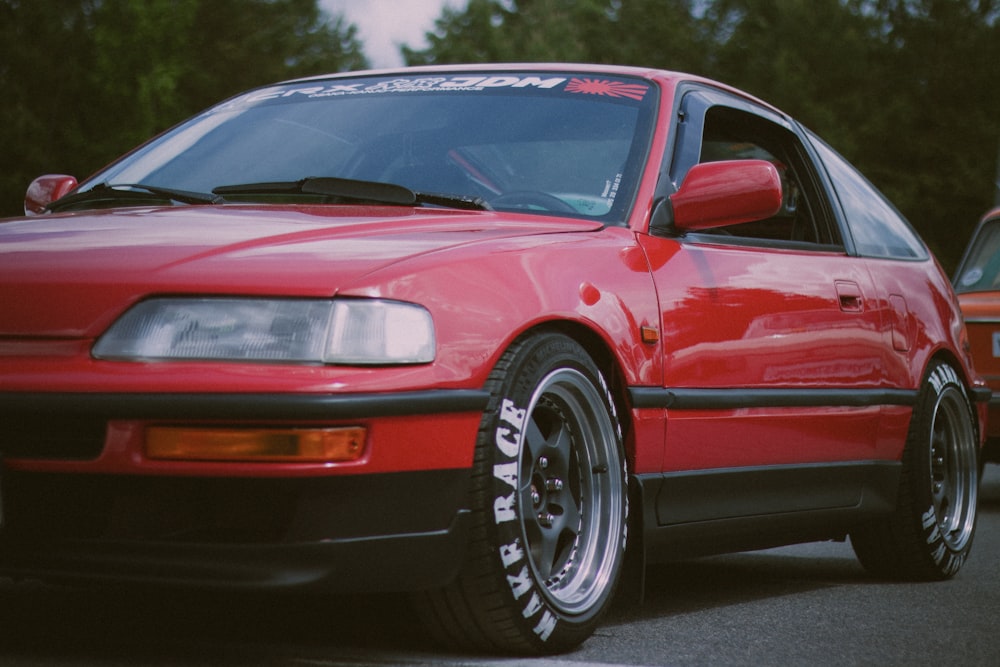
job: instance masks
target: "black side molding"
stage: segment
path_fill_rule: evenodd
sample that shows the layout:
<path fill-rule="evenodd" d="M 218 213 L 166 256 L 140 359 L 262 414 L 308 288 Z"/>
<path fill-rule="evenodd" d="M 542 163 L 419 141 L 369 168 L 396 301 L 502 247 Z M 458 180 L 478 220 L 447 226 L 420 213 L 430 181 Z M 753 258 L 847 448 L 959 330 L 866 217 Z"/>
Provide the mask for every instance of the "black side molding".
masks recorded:
<path fill-rule="evenodd" d="M 884 405 L 912 406 L 916 402 L 917 391 L 892 389 L 827 389 L 793 388 L 764 389 L 754 388 L 725 388 L 713 389 L 691 388 L 668 388 L 632 387 L 629 391 L 633 406 L 639 408 L 702 409 L 728 409 L 778 407 L 864 407 Z"/>

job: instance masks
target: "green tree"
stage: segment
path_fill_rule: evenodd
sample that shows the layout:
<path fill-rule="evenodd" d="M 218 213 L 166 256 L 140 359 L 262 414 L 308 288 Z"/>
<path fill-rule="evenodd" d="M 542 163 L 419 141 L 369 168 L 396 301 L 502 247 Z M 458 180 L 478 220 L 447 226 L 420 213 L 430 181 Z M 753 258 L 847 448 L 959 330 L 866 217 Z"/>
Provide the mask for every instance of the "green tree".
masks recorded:
<path fill-rule="evenodd" d="M 0 176 L 0 215 L 17 215 L 27 183 L 38 174 L 64 172 L 83 177 L 124 151 L 212 103 L 246 88 L 300 75 L 357 69 L 367 66 L 354 26 L 346 24 L 341 16 L 331 20 L 319 10 L 316 0 L 46 0 L 0 0 L 0 88 L 6 96 L 0 108 L 0 142 L 5 148 Z"/>
<path fill-rule="evenodd" d="M 720 0 L 711 4 L 706 14 L 713 45 L 711 72 L 713 76 L 767 99 L 822 134 L 826 140 L 842 151 L 851 152 L 860 123 L 864 123 L 868 113 L 869 92 L 883 86 L 884 73 L 877 38 L 877 22 L 851 9 L 840 0 Z"/>
<path fill-rule="evenodd" d="M 184 95 L 198 101 L 200 108 L 227 96 L 254 86 L 297 76 L 363 69 L 369 65 L 357 37 L 357 28 L 340 16 L 330 19 L 319 10 L 316 0 L 196 0 L 198 5 L 196 20 L 199 28 L 191 34 L 190 47 L 194 55 L 193 66 L 179 88 Z"/>
<path fill-rule="evenodd" d="M 405 45 L 401 48 L 404 60 L 409 66 L 420 65 L 458 63 L 504 62 L 512 59 L 512 53 L 503 36 L 504 22 L 509 13 L 500 2 L 493 0 L 469 0 L 466 7 L 460 10 L 446 5 L 441 15 L 435 22 L 435 30 L 426 34 L 429 47 L 423 50 L 415 50 Z"/>
<path fill-rule="evenodd" d="M 700 45 L 701 31 L 692 13 L 692 0 L 469 0 L 464 10 L 446 8 L 426 37 L 429 46 L 424 51 L 403 47 L 404 60 L 411 65 L 475 62 L 556 62 L 633 63 L 639 65 L 694 69 L 703 64 Z"/>
<path fill-rule="evenodd" d="M 499 0 L 470 0 L 464 10 L 446 8 L 435 24 L 436 30 L 427 34 L 429 48 L 419 51 L 403 47 L 404 60 L 411 65 L 436 63 L 479 62 L 562 62 L 591 59 L 588 34 L 595 23 L 609 7 L 609 3 L 598 0 L 522 0 L 518 2 L 503 2 Z"/>
<path fill-rule="evenodd" d="M 703 4 L 690 0 L 619 0 L 601 49 L 613 56 L 606 61 L 641 66 L 647 66 L 706 75 L 710 75 L 712 69 L 713 37 L 704 18 L 696 14 L 695 7 Z"/>
<path fill-rule="evenodd" d="M 21 214 L 23 195 L 30 179 L 43 172 L 78 172 L 98 165 L 80 156 L 89 154 L 90 131 L 82 112 L 92 94 L 87 90 L 90 84 L 86 79 L 94 61 L 92 33 L 96 1 L 54 0 L 44 3 L 30 1 L 0 0 L 0 89 L 5 97 L 0 111 L 0 214 Z"/>
<path fill-rule="evenodd" d="M 855 160 L 914 223 L 948 269 L 953 269 L 977 219 L 994 201 L 997 148 L 1000 143 L 1000 19 L 1000 3 L 996 0 L 880 0 L 864 4 L 864 9 L 881 21 L 882 43 L 890 58 L 881 91 L 871 90 L 875 122 L 861 135 Z"/>
<path fill-rule="evenodd" d="M 955 264 L 976 220 L 993 200 L 1000 121 L 1000 0 L 588 0 L 576 3 L 559 0 L 470 0 L 465 10 L 447 9 L 428 35 L 428 49 L 403 51 L 408 64 L 542 60 L 631 64 L 693 72 L 735 85 L 783 108 L 817 132 L 869 176 L 908 216 L 949 270 Z"/>
<path fill-rule="evenodd" d="M 93 130 L 112 127 L 118 128 L 118 139 L 132 146 L 184 116 L 186 104 L 178 93 L 178 84 L 186 76 L 190 61 L 186 47 L 195 23 L 199 0 L 146 0 L 138 4 L 127 0 L 103 0 L 92 14 L 92 33 L 94 62 L 87 74 L 88 88 L 101 94 L 96 104 L 81 108 Z"/>

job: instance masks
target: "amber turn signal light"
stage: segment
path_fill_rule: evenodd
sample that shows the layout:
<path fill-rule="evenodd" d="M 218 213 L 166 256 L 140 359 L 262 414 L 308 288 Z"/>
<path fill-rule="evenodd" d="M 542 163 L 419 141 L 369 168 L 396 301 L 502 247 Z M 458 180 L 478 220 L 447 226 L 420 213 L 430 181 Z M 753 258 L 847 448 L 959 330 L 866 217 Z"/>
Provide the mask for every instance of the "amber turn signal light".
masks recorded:
<path fill-rule="evenodd" d="M 278 462 L 330 463 L 356 461 L 363 455 L 367 429 L 360 427 L 312 428 L 297 429 L 287 428 L 264 428 L 171 427 L 157 426 L 147 428 L 145 435 L 145 454 L 150 459 L 251 462 L 255 461 Z"/>

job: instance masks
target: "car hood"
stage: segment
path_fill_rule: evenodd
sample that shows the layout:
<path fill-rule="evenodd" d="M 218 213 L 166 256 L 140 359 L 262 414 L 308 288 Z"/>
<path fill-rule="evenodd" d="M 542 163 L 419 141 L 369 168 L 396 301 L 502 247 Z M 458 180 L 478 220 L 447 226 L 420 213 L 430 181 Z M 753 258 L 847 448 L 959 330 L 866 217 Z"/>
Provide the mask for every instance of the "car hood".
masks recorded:
<path fill-rule="evenodd" d="M 89 337 L 97 335 L 127 307 L 150 294 L 278 295 L 328 297 L 348 288 L 375 271 L 415 256 L 504 237 L 599 229 L 601 224 L 577 219 L 433 209 L 329 206 L 279 207 L 221 206 L 115 210 L 55 215 L 10 221 L 0 225 L 0 337 Z"/>

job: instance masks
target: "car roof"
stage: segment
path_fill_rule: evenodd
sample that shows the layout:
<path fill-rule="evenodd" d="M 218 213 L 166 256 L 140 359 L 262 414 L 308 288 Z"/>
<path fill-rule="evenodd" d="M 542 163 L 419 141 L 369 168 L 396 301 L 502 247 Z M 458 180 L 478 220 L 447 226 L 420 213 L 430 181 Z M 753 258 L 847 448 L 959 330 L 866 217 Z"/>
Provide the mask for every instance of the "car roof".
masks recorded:
<path fill-rule="evenodd" d="M 534 63 L 519 62 L 515 63 L 497 63 L 426 65 L 407 67 L 349 71 L 299 78 L 296 82 L 324 79 L 374 75 L 381 76 L 397 74 L 404 75 L 427 73 L 459 73 L 496 71 L 522 72 L 552 71 L 603 74 L 612 74 L 650 78 L 668 76 L 688 78 L 694 76 L 661 69 L 622 65 L 605 65 L 578 63 Z"/>

